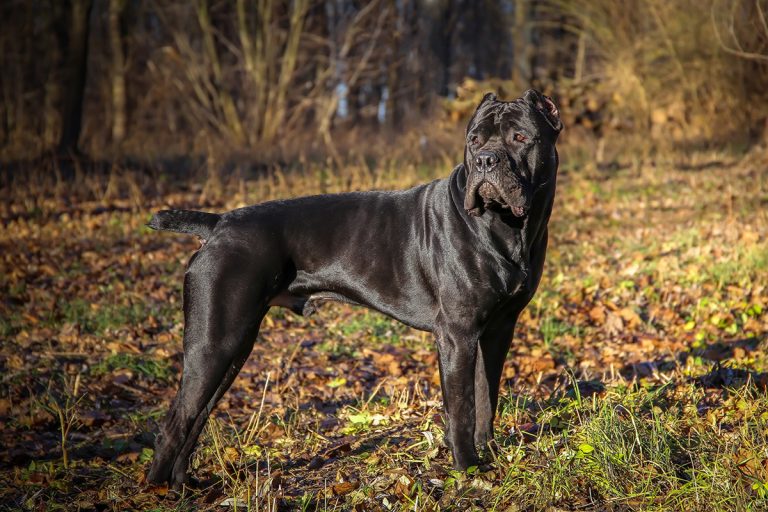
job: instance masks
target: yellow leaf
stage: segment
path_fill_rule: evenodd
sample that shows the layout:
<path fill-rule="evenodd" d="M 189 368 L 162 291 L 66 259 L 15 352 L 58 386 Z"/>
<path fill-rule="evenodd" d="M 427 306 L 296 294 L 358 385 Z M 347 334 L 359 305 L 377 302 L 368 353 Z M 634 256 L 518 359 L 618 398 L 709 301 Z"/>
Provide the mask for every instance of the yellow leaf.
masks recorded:
<path fill-rule="evenodd" d="M 345 385 L 347 382 L 346 378 L 340 377 L 339 377 L 332 380 L 327 383 L 327 386 L 331 388 L 336 388 Z"/>

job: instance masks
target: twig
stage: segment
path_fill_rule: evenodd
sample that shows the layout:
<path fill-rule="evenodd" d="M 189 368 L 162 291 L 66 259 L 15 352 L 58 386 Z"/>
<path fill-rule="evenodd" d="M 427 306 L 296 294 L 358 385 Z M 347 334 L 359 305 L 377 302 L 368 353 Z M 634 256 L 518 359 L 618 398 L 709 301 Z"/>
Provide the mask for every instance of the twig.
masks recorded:
<path fill-rule="evenodd" d="M 721 48 L 727 53 L 743 58 L 751 60 L 768 61 L 768 55 L 752 52 L 744 51 L 738 41 L 733 29 L 734 16 L 731 14 L 730 27 L 730 31 L 736 45 L 737 49 L 732 48 L 725 44 L 719 31 L 715 17 L 715 4 L 713 4 L 711 10 L 710 9 L 711 20 L 715 35 Z M 766 24 L 764 14 L 758 5 L 758 13 L 765 28 Z M 766 35 L 768 35 L 768 30 L 766 30 Z"/>

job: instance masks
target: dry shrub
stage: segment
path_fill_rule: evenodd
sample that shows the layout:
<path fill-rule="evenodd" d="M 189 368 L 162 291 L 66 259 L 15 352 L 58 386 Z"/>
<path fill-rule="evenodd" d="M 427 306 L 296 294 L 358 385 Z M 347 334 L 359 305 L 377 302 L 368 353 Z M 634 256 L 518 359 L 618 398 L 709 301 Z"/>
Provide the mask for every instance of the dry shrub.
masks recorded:
<path fill-rule="evenodd" d="M 666 153 L 672 150 L 699 148 L 722 148 L 725 144 L 739 149 L 764 133 L 768 111 L 768 27 L 765 17 L 767 2 L 711 0 L 700 2 L 693 0 L 618 2 L 610 0 L 551 0 L 543 10 L 542 18 L 559 20 L 555 24 L 574 34 L 583 50 L 574 54 L 574 76 L 561 76 L 556 81 L 534 80 L 534 84 L 557 99 L 566 128 L 561 141 L 572 157 L 577 153 L 601 163 L 629 158 L 641 161 L 651 153 Z M 444 102 L 447 117 L 455 121 L 468 117 L 484 93 L 492 90 L 507 100 L 518 96 L 527 85 L 509 80 L 490 79 L 482 81 L 467 79 L 458 87 L 456 99 Z"/>
<path fill-rule="evenodd" d="M 193 10 L 186 2 L 172 2 L 156 9 L 171 43 L 153 51 L 149 67 L 160 91 L 171 90 L 180 108 L 174 114 L 182 125 L 194 128 L 190 151 L 205 155 L 211 139 L 215 140 L 220 152 L 228 153 L 256 149 L 262 161 L 279 160 L 287 155 L 292 159 L 306 149 L 335 155 L 335 146 L 331 136 L 339 101 L 336 86 L 343 83 L 349 90 L 376 79 L 383 71 L 381 47 L 385 45 L 394 17 L 394 10 L 381 0 L 370 2 L 357 9 L 336 13 L 331 24 L 322 3 L 305 0 L 286 1 L 266 0 L 215 3 L 199 0 Z"/>
<path fill-rule="evenodd" d="M 749 140 L 763 125 L 768 109 L 766 86 L 768 75 L 768 59 L 752 58 L 727 51 L 718 33 L 724 32 L 739 43 L 737 49 L 751 48 L 756 55 L 767 55 L 768 28 L 758 26 L 761 3 L 750 0 L 727 2 L 716 0 L 646 0 L 642 2 L 616 2 L 612 0 L 552 0 L 551 6 L 576 21 L 570 28 L 585 38 L 586 81 L 592 94 L 599 98 L 592 103 L 604 107 L 601 131 L 606 135 L 620 133 L 629 134 L 638 142 L 651 141 L 654 148 L 665 149 L 675 145 L 702 147 Z M 565 81 L 559 88 L 565 91 L 576 84 Z"/>

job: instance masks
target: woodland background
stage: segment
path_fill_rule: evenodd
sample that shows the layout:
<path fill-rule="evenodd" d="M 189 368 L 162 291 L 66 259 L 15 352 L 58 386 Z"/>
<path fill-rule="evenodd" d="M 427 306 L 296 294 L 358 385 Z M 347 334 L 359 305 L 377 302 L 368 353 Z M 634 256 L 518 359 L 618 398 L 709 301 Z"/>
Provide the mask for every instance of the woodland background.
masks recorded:
<path fill-rule="evenodd" d="M 762 510 L 768 507 L 768 179 L 768 3 L 764 0 L 540 0 L 206 0 L 149 2 L 137 0 L 7 1 L 0 3 L 0 508 L 39 510 L 219 510 L 223 507 L 264 510 Z M 308 320 L 277 309 L 266 317 L 251 360 L 214 413 L 192 461 L 200 485 L 177 496 L 143 481 L 156 431 L 177 385 L 181 369 L 181 285 L 185 262 L 198 244 L 188 237 L 151 233 L 144 225 L 154 210 L 171 207 L 221 211 L 269 199 L 353 190 L 402 188 L 445 176 L 462 157 L 464 124 L 485 91 L 509 100 L 534 86 L 556 99 L 566 125 L 558 143 L 561 161 L 547 264 L 539 293 L 521 318 L 506 366 L 490 472 L 453 473 L 445 447 L 435 351 L 430 337 L 364 309 L 334 304 Z"/>
<path fill-rule="evenodd" d="M 98 160 L 134 159 L 141 161 L 208 156 L 266 164 L 357 152 L 391 154 L 392 146 L 419 158 L 455 147 L 455 140 L 443 141 L 435 120 L 460 121 L 485 89 L 496 89 L 512 98 L 533 85 L 560 101 L 570 136 L 583 129 L 599 139 L 620 133 L 656 146 L 710 147 L 748 144 L 764 134 L 766 115 L 766 49 L 768 42 L 763 4 L 749 0 L 596 2 L 586 1 L 443 0 L 297 1 L 258 0 L 158 2 L 77 0 L 24 2 L 3 2 L 0 41 L 0 158 L 6 162 L 30 159 L 49 152 L 87 155 Z"/>

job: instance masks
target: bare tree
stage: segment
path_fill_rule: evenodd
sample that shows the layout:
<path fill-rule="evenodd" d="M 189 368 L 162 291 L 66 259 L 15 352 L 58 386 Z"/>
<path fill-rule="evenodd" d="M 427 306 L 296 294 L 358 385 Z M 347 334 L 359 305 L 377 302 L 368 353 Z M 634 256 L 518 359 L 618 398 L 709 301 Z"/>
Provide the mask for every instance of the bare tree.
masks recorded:
<path fill-rule="evenodd" d="M 108 25 L 108 30 L 112 62 L 111 69 L 112 118 L 111 136 L 113 144 L 118 145 L 122 142 L 126 134 L 126 96 L 125 73 L 125 59 L 123 47 L 123 33 L 121 21 L 122 12 L 125 4 L 125 0 L 109 0 Z"/>
<path fill-rule="evenodd" d="M 62 106 L 62 127 L 58 147 L 58 153 L 62 156 L 71 156 L 79 153 L 78 143 L 82 126 L 82 114 L 87 72 L 88 43 L 90 28 L 90 17 L 92 6 L 92 0 L 72 0 L 70 6 L 70 19 L 60 21 L 67 24 L 65 31 L 68 35 L 68 41 L 66 53 L 66 62 L 64 70 L 64 94 Z"/>

